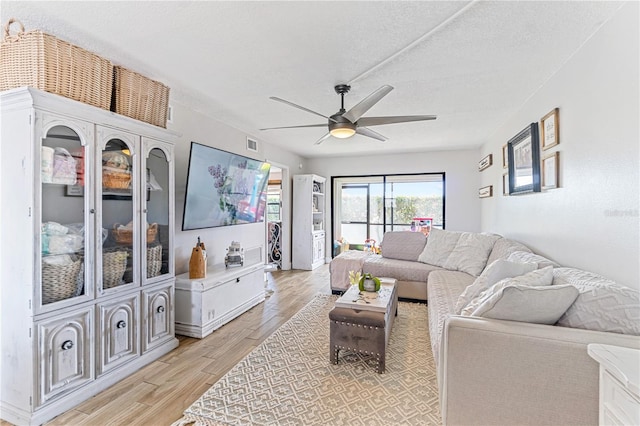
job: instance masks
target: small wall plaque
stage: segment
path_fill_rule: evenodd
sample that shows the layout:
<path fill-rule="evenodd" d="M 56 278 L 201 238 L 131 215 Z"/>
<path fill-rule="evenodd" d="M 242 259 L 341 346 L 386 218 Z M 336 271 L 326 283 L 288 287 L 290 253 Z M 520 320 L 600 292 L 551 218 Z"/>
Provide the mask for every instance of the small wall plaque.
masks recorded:
<path fill-rule="evenodd" d="M 492 197 L 493 195 L 493 187 L 494 186 L 490 185 L 479 189 L 479 198 L 485 198 Z"/>
<path fill-rule="evenodd" d="M 485 157 L 479 162 L 478 167 L 479 171 L 482 171 L 489 167 L 493 164 L 492 158 L 492 154 L 490 154 Z"/>

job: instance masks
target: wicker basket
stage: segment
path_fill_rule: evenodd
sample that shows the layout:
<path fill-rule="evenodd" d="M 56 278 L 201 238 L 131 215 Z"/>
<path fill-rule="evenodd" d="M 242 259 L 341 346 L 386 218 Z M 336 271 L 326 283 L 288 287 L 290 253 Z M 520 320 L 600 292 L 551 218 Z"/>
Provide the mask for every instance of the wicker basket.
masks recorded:
<path fill-rule="evenodd" d="M 47 304 L 77 296 L 83 285 L 83 261 L 81 257 L 73 256 L 72 263 L 64 265 L 56 265 L 42 262 L 42 304 Z"/>
<path fill-rule="evenodd" d="M 126 229 L 117 229 L 122 225 L 116 223 L 113 228 L 112 233 L 116 243 L 121 244 L 127 244 L 129 245 L 133 243 L 133 234 L 132 230 Z M 147 243 L 149 244 L 154 242 L 156 238 L 158 230 L 158 224 L 153 222 L 147 229 Z"/>
<path fill-rule="evenodd" d="M 128 255 L 127 251 L 120 250 L 103 253 L 103 289 L 113 288 L 119 285 L 123 284 L 123 278 L 127 265 L 127 261 Z"/>
<path fill-rule="evenodd" d="M 161 268 L 162 264 L 162 246 L 163 245 L 159 244 L 154 246 L 147 249 L 147 278 L 152 278 L 156 276 L 160 275 Z"/>
<path fill-rule="evenodd" d="M 127 171 L 128 172 L 117 172 L 110 168 L 110 170 L 106 170 L 107 168 L 103 166 L 102 180 L 103 184 L 103 188 L 118 189 L 126 189 L 130 187 L 131 177 L 131 173 Z"/>
<path fill-rule="evenodd" d="M 29 86 L 105 109 L 110 110 L 113 76 L 113 66 L 108 60 L 79 47 L 37 30 L 25 32 L 24 27 L 19 21 L 11 18 L 4 28 L 4 38 L 0 45 L 0 91 L 25 86 Z M 17 35 L 10 35 L 10 27 L 14 22 L 21 28 Z"/>
<path fill-rule="evenodd" d="M 115 75 L 113 88 L 115 100 L 112 110 L 117 113 L 158 126 L 165 128 L 167 119 L 169 95 L 169 88 L 161 83 L 150 79 L 140 74 L 119 66 L 115 66 L 114 73 Z"/>

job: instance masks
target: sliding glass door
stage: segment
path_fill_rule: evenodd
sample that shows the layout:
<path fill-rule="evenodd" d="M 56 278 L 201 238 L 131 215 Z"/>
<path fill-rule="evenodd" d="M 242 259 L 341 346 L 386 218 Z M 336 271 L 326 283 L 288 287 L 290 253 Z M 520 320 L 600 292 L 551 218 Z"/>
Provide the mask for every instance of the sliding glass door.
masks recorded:
<path fill-rule="evenodd" d="M 334 177 L 332 197 L 333 213 L 333 224 L 334 256 L 344 245 L 338 243 L 348 243 L 350 249 L 363 249 L 366 240 L 374 240 L 378 245 L 386 231 L 421 231 L 426 233 L 433 226 L 444 229 L 445 205 L 445 173 L 430 173 L 424 174 Z"/>

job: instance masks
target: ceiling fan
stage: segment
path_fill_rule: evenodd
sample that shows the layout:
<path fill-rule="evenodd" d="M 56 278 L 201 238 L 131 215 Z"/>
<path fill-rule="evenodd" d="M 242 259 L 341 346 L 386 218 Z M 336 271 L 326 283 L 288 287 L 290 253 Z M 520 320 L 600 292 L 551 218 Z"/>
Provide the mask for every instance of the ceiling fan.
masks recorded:
<path fill-rule="evenodd" d="M 352 137 L 355 133 L 382 141 L 387 141 L 386 137 L 368 128 L 370 126 L 428 120 L 432 120 L 437 119 L 435 115 L 396 116 L 376 117 L 362 117 L 366 112 L 391 91 L 393 87 L 389 85 L 384 85 L 372 93 L 348 111 L 344 109 L 344 95 L 349 92 L 351 86 L 344 84 L 339 84 L 334 87 L 337 94 L 341 95 L 341 109 L 337 112 L 329 117 L 286 100 L 276 97 L 270 97 L 270 99 L 283 103 L 302 110 L 328 119 L 328 124 L 318 124 L 265 128 L 259 130 L 267 130 L 296 128 L 319 127 L 328 126 L 328 132 L 314 143 L 319 144 L 331 136 L 342 139 Z"/>

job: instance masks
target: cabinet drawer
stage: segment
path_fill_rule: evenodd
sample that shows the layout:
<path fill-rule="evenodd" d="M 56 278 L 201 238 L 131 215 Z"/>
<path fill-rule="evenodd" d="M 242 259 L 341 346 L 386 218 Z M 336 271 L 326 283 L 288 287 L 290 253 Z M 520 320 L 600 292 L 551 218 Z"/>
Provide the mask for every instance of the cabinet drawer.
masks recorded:
<path fill-rule="evenodd" d="M 603 401 L 605 410 L 609 411 L 624 424 L 631 424 L 636 425 L 640 424 L 640 401 L 627 391 L 620 382 L 606 371 L 601 374 L 601 381 Z"/>
<path fill-rule="evenodd" d="M 139 353 L 139 336 L 138 332 L 139 324 L 139 295 L 136 293 L 123 299 L 97 304 L 97 310 L 99 318 L 98 331 L 98 375 L 103 374 L 136 357 Z"/>
<path fill-rule="evenodd" d="M 92 307 L 73 313 L 38 322 L 36 326 L 39 349 L 38 376 L 38 393 L 36 406 L 40 406 L 69 392 L 87 383 L 93 379 L 93 353 L 90 339 L 93 310 Z"/>
<path fill-rule="evenodd" d="M 143 319 L 142 337 L 143 353 L 162 343 L 167 339 L 171 339 L 174 334 L 174 311 L 173 307 L 174 291 L 173 282 L 163 286 L 142 291 L 143 303 Z"/>

